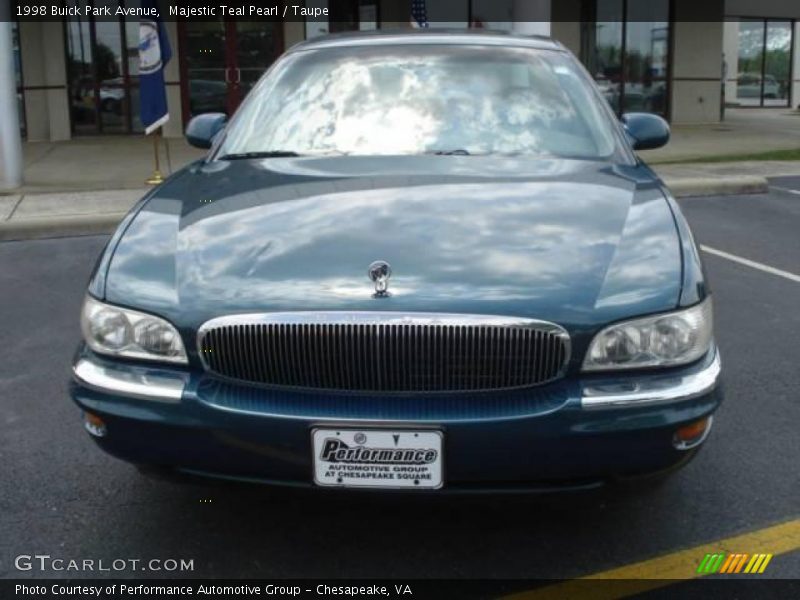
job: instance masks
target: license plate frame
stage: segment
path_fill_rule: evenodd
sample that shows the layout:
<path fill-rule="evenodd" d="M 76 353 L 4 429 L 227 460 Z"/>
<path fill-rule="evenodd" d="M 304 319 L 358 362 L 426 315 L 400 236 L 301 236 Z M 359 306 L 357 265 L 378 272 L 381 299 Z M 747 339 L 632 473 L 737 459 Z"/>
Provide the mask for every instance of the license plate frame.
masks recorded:
<path fill-rule="evenodd" d="M 437 429 L 379 428 L 345 428 L 315 427 L 311 432 L 312 467 L 314 485 L 327 488 L 425 490 L 441 489 L 444 484 L 444 436 L 442 431 Z"/>

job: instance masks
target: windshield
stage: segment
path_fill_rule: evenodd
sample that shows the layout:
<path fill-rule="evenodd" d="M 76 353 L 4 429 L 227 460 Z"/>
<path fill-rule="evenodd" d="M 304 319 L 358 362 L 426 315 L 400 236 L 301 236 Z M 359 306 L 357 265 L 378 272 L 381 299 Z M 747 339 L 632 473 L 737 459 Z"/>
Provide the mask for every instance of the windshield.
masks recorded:
<path fill-rule="evenodd" d="M 617 146 L 610 121 L 584 75 L 566 53 L 531 49 L 454 45 L 399 45 L 326 49 L 290 54 L 255 87 L 231 124 L 218 156 L 291 155 L 337 155 L 492 154 L 600 158 L 611 156 Z"/>

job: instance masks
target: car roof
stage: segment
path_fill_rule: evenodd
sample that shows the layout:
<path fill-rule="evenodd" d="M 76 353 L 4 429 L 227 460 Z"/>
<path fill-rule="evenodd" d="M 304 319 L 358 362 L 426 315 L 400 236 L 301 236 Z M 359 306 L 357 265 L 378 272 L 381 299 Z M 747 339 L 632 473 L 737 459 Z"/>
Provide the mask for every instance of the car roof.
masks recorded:
<path fill-rule="evenodd" d="M 417 29 L 404 29 L 338 33 L 321 36 L 299 43 L 291 47 L 290 52 L 325 48 L 358 46 L 447 44 L 454 45 L 479 45 L 532 48 L 561 51 L 563 46 L 551 38 L 544 36 L 523 36 L 500 31 L 477 29 L 424 28 Z"/>

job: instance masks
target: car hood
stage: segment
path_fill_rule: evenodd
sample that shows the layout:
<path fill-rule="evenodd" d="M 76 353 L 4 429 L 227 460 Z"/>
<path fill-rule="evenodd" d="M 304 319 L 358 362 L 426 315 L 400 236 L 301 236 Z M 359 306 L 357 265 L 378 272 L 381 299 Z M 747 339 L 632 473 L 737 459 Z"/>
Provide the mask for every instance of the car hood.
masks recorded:
<path fill-rule="evenodd" d="M 618 167 L 603 162 L 455 156 L 451 157 L 303 158 L 194 163 L 169 180 L 144 204 L 118 241 L 106 275 L 105 298 L 110 302 L 160 314 L 184 328 L 194 328 L 209 318 L 229 313 L 321 310 L 414 311 L 510 315 L 550 320 L 572 329 L 589 328 L 623 317 L 672 309 L 677 305 L 681 286 L 680 244 L 672 212 L 651 171 L 645 167 Z M 390 262 L 393 272 L 387 298 L 373 298 L 374 286 L 367 276 L 368 265 L 378 259 Z"/>

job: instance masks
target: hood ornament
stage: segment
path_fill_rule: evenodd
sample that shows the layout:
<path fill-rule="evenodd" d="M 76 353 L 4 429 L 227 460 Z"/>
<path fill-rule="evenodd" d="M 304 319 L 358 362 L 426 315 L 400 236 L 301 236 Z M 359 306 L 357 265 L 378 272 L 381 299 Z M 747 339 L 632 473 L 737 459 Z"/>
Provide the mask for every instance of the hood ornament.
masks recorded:
<path fill-rule="evenodd" d="M 390 295 L 387 289 L 388 287 L 388 281 L 392 273 L 391 267 L 387 261 L 378 260 L 370 264 L 367 273 L 371 281 L 373 281 L 375 285 L 375 291 L 374 298 L 387 297 Z"/>

